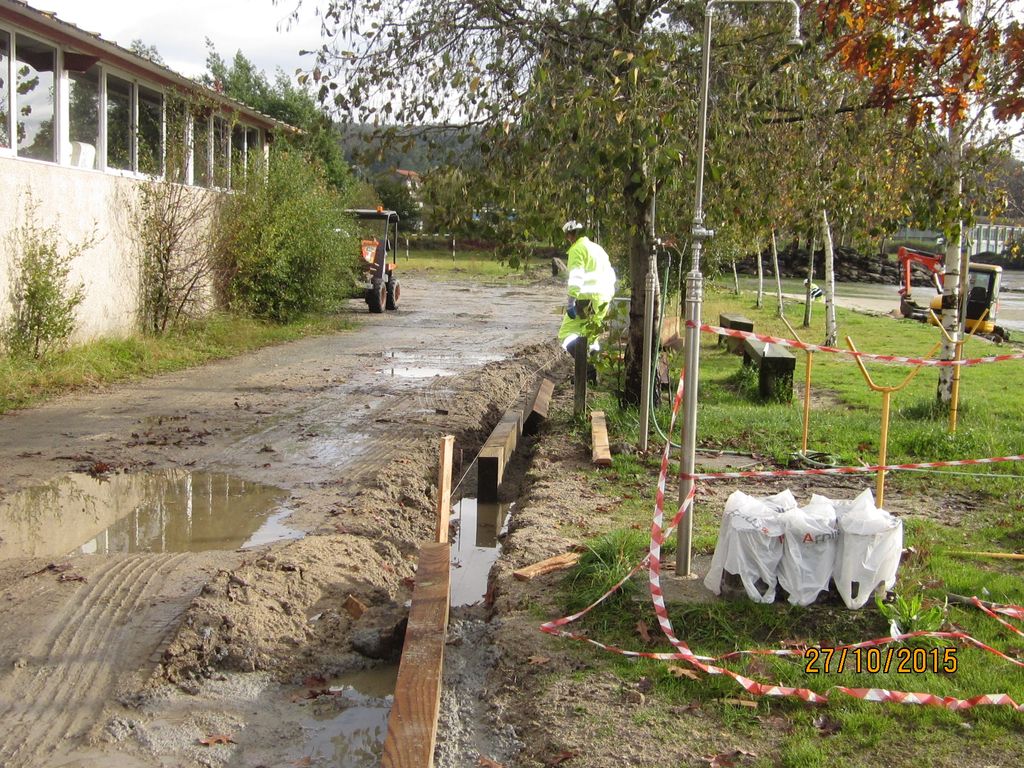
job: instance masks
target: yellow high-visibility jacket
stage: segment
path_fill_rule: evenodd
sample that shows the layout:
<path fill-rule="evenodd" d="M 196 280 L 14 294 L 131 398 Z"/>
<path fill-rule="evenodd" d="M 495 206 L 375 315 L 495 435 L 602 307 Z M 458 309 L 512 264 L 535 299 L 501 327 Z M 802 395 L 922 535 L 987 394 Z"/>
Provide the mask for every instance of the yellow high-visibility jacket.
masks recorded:
<path fill-rule="evenodd" d="M 598 244 L 583 235 L 568 249 L 568 282 L 567 289 L 568 295 L 580 301 L 587 300 L 591 302 L 589 314 L 574 319 L 565 314 L 558 334 L 559 342 L 563 344 L 582 335 L 594 340 L 601 331 L 608 306 L 615 293 L 616 275 L 606 251 Z"/>

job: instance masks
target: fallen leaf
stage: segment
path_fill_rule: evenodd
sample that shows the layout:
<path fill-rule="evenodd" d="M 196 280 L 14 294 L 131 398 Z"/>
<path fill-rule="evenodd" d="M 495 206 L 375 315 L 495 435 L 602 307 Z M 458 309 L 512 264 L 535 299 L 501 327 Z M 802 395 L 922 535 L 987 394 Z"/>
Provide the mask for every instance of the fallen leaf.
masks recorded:
<path fill-rule="evenodd" d="M 560 765 L 572 759 L 578 754 L 570 751 L 564 751 L 556 755 L 547 759 L 543 762 L 545 766 L 551 767 Z"/>
<path fill-rule="evenodd" d="M 233 739 L 230 735 L 222 734 L 214 734 L 201 739 L 199 739 L 199 743 L 205 746 L 209 746 L 223 744 L 233 744 L 235 743 Z"/>
<path fill-rule="evenodd" d="M 821 715 L 812 721 L 813 724 L 823 736 L 830 736 L 840 732 L 843 727 L 840 722 L 825 715 Z"/>
<path fill-rule="evenodd" d="M 24 575 L 24 579 L 28 577 L 41 574 L 45 572 L 52 572 L 61 573 L 69 570 L 73 567 L 70 562 L 58 563 L 51 563 L 36 571 Z"/>
<path fill-rule="evenodd" d="M 652 641 L 648 627 L 645 621 L 640 619 L 635 626 L 636 630 L 645 644 L 650 644 Z"/>
<path fill-rule="evenodd" d="M 788 640 L 784 640 L 780 641 L 780 647 L 791 650 L 801 654 L 807 650 L 809 646 L 807 640 L 795 639 Z"/>
<path fill-rule="evenodd" d="M 756 753 L 751 752 L 741 749 L 736 749 L 728 752 L 724 752 L 707 759 L 711 768 L 730 768 L 736 765 L 746 757 L 757 757 Z"/>
<path fill-rule="evenodd" d="M 751 700 L 747 700 L 734 698 L 723 698 L 718 700 L 725 704 L 726 704 L 748 708 L 757 708 L 757 702 Z"/>
<path fill-rule="evenodd" d="M 487 757 L 480 755 L 476 764 L 478 766 L 481 768 L 504 768 L 503 765 Z"/>
<path fill-rule="evenodd" d="M 343 606 L 348 613 L 352 618 L 357 620 L 364 614 L 367 609 L 367 605 L 353 595 L 349 594 L 345 600 Z"/>
<path fill-rule="evenodd" d="M 537 655 L 529 656 L 528 660 L 531 665 L 542 665 L 548 663 L 550 660 L 550 658 Z"/>
<path fill-rule="evenodd" d="M 685 678 L 693 680 L 700 680 L 700 675 L 695 670 L 682 667 L 678 665 L 668 665 L 666 669 L 668 673 L 678 678 Z"/>

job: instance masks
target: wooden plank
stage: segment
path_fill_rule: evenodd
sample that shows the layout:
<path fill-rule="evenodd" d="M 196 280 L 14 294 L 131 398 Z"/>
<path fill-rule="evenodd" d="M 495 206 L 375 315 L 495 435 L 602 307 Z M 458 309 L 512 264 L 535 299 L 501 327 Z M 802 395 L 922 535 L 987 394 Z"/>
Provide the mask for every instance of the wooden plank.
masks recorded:
<path fill-rule="evenodd" d="M 452 479 L 452 468 L 454 444 L 455 438 L 449 435 L 441 438 L 439 456 L 438 485 L 438 498 L 437 507 L 438 515 L 436 533 L 436 541 L 440 543 L 448 543 L 448 536 L 450 520 Z"/>
<path fill-rule="evenodd" d="M 581 553 L 575 552 L 570 552 L 554 556 L 514 571 L 513 576 L 518 580 L 527 581 L 544 574 L 569 568 L 578 562 Z"/>
<path fill-rule="evenodd" d="M 383 768 L 432 768 L 436 740 L 441 691 L 441 681 L 449 606 L 450 582 L 450 545 L 446 543 L 429 543 L 422 546 L 392 709 L 389 717 L 382 762 Z"/>
<path fill-rule="evenodd" d="M 610 466 L 612 462 L 608 438 L 606 419 L 603 411 L 593 411 L 591 414 L 592 430 L 592 459 L 593 463 L 599 466 Z"/>
<path fill-rule="evenodd" d="M 530 433 L 534 432 L 541 421 L 547 419 L 554 388 L 554 382 L 545 378 L 541 378 L 538 386 L 524 424 L 524 430 Z"/>

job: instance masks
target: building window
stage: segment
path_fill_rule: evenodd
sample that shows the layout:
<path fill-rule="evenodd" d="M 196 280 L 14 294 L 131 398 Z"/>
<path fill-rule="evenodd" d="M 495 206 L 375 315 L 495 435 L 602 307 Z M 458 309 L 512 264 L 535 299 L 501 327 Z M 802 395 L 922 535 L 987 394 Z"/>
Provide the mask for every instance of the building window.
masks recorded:
<path fill-rule="evenodd" d="M 149 175 L 161 175 L 163 171 L 164 143 L 163 108 L 163 95 L 140 85 L 138 92 L 138 170 Z"/>
<path fill-rule="evenodd" d="M 54 124 L 55 106 L 55 71 L 56 49 L 26 36 L 18 34 L 15 41 L 15 48 L 17 131 L 18 156 L 53 162 L 55 158 Z"/>
<path fill-rule="evenodd" d="M 107 167 L 123 170 L 133 170 L 133 119 L 134 87 L 132 83 L 109 74 L 106 79 L 107 83 L 106 104 L 106 128 L 107 144 L 106 161 Z"/>
<path fill-rule="evenodd" d="M 0 29 L 0 148 L 10 149 L 10 83 L 9 79 L 10 67 L 10 34 Z"/>
<path fill-rule="evenodd" d="M 231 133 L 229 123 L 224 118 L 214 117 L 214 186 L 225 189 L 230 188 L 230 143 Z"/>
<path fill-rule="evenodd" d="M 240 124 L 235 124 L 232 129 L 231 136 L 231 158 L 232 180 L 233 187 L 240 186 L 245 179 L 246 169 L 246 140 L 245 127 Z"/>
<path fill-rule="evenodd" d="M 210 166 L 210 120 L 207 114 L 200 112 L 193 116 L 192 144 L 193 162 L 193 184 L 203 187 L 211 187 Z"/>
<path fill-rule="evenodd" d="M 70 164 L 77 167 L 97 168 L 97 148 L 99 144 L 100 120 L 100 68 L 94 64 L 82 72 L 68 71 L 69 93 L 69 139 L 71 143 Z"/>

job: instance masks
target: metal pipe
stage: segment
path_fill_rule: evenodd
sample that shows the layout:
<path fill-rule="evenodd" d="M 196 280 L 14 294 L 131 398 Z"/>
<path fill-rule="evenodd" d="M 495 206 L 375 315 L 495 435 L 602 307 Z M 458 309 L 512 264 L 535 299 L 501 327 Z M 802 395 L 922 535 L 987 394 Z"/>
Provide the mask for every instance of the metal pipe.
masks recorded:
<path fill-rule="evenodd" d="M 656 272 L 656 265 L 655 254 L 652 248 L 645 285 L 644 323 L 643 366 L 642 372 L 640 413 L 639 446 L 640 451 L 644 452 L 648 451 L 649 433 L 649 421 L 652 396 L 652 342 L 654 319 L 654 304 Z"/>
<path fill-rule="evenodd" d="M 588 362 L 589 342 L 587 336 L 579 336 L 575 342 L 574 351 L 574 416 L 578 417 L 584 413 L 586 409 Z"/>
<path fill-rule="evenodd" d="M 803 44 L 799 34 L 800 8 L 796 0 L 709 0 L 706 6 L 702 45 L 702 58 L 697 131 L 698 136 L 693 219 L 691 228 L 692 246 L 692 265 L 686 281 L 686 291 L 685 372 L 683 402 L 682 449 L 680 465 L 681 477 L 679 500 L 681 504 L 687 499 L 694 483 L 693 478 L 695 463 L 698 385 L 699 375 L 701 308 L 703 297 L 703 277 L 700 270 L 700 263 L 704 241 L 713 237 L 714 232 L 706 228 L 704 222 L 703 199 L 712 23 L 715 6 L 722 4 L 788 4 L 793 12 L 789 43 L 796 45 Z M 681 522 L 677 541 L 676 574 L 680 577 L 691 576 L 693 505 Z"/>

